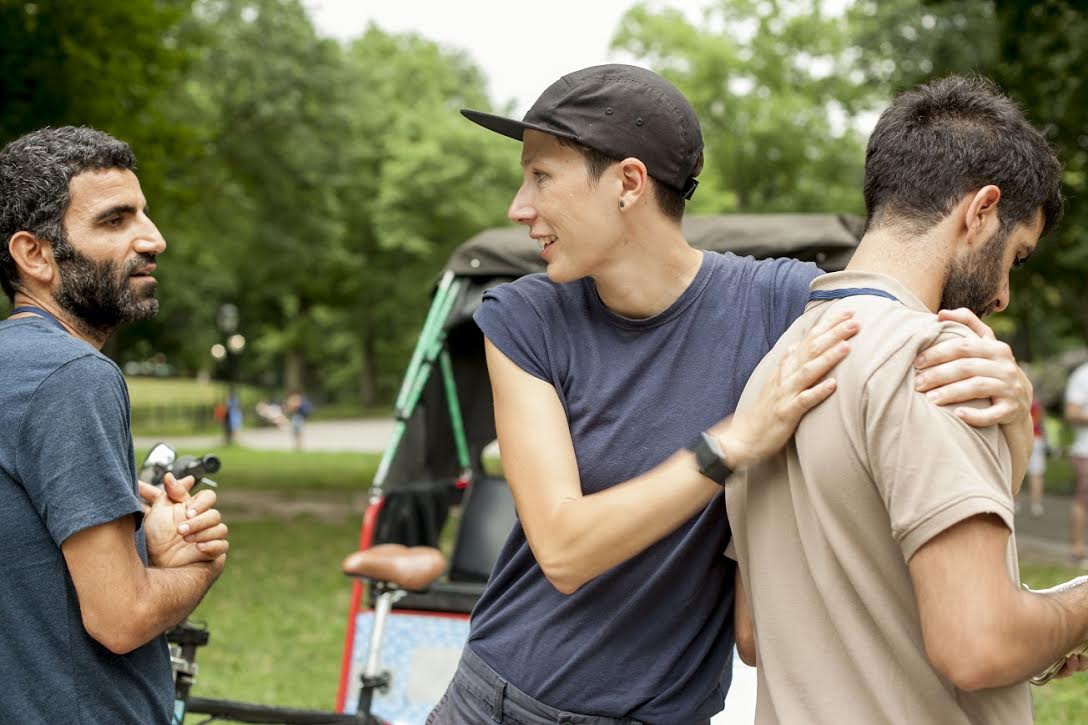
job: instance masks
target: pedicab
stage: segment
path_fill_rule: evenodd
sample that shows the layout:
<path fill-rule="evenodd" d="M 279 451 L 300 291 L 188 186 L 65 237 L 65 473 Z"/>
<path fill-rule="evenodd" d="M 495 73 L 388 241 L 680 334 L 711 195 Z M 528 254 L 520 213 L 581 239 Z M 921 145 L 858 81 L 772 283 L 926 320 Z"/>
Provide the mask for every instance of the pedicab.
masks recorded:
<path fill-rule="evenodd" d="M 442 273 L 395 404 L 395 429 L 372 483 L 368 506 L 362 520 L 358 550 L 343 560 L 344 572 L 355 579 L 349 608 L 336 708 L 344 713 L 368 712 L 394 725 L 422 725 L 449 683 L 468 635 L 468 616 L 485 586 L 493 564 L 517 517 L 507 483 L 483 455 L 496 436 L 482 334 L 471 318 L 489 287 L 546 270 L 537 245 L 524 226 L 484 230 L 457 248 Z M 824 214 L 690 215 L 683 222 L 684 235 L 696 248 L 758 258 L 790 257 L 813 262 L 828 272 L 843 269 L 861 237 L 863 221 L 854 216 Z M 445 527 L 452 546 L 447 556 L 438 550 Z"/>

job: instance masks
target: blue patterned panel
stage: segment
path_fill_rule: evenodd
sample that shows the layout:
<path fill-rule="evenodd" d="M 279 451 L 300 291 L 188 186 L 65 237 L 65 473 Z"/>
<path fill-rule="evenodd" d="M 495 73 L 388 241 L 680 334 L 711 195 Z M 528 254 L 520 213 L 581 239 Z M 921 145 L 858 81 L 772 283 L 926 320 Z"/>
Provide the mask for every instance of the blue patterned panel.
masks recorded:
<path fill-rule="evenodd" d="M 389 692 L 375 695 L 372 713 L 394 725 L 424 725 L 427 715 L 443 694 L 454 673 L 468 635 L 469 625 L 467 618 L 403 613 L 394 610 L 386 621 L 381 650 L 381 670 L 390 672 L 392 680 Z M 349 677 L 349 686 L 344 712 L 355 713 L 358 700 L 359 678 L 367 659 L 374 614 L 368 610 L 357 615 Z"/>

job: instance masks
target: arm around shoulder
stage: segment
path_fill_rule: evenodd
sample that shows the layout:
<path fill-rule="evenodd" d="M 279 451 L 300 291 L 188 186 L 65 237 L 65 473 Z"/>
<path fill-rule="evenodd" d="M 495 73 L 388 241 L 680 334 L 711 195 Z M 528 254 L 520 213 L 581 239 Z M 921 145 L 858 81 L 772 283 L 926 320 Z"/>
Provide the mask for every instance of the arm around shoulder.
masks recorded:
<path fill-rule="evenodd" d="M 722 489 L 698 473 L 689 451 L 680 452 L 647 473 L 597 493 L 583 496 L 577 462 L 565 412 L 553 386 L 519 368 L 486 337 L 485 348 L 494 399 L 496 425 L 504 468 L 528 542 L 547 579 L 561 592 L 568 595 L 606 570 L 635 556 L 701 510 Z"/>

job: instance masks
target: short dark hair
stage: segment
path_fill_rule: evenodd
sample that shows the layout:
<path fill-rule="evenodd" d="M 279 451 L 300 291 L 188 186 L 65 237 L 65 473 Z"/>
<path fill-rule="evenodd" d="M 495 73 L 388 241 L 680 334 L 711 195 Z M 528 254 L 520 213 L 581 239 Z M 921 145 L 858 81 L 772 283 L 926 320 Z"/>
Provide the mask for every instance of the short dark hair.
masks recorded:
<path fill-rule="evenodd" d="M 1022 110 L 991 81 L 980 77 L 949 76 L 901 93 L 881 115 L 868 142 L 865 166 L 864 195 L 867 213 L 866 229 L 888 223 L 901 224 L 919 234 L 943 219 L 965 194 L 993 183 L 1003 192 L 998 208 L 1002 230 L 1033 221 L 1041 209 L 1046 233 L 1052 230 L 1062 218 L 1064 204 L 1061 192 L 1061 165 L 1042 133 L 1027 121 Z"/>
<path fill-rule="evenodd" d="M 555 136 L 556 140 L 560 145 L 577 150 L 583 157 L 586 163 L 587 173 L 591 184 L 596 185 L 606 170 L 621 160 L 594 149 L 566 138 Z M 686 206 L 686 200 L 681 193 L 650 177 L 654 196 L 659 209 L 667 218 L 677 222 L 681 222 Z"/>
<path fill-rule="evenodd" d="M 14 299 L 14 292 L 18 285 L 18 271 L 9 249 L 10 238 L 17 232 L 26 231 L 53 244 L 54 255 L 67 253 L 69 245 L 63 222 L 70 200 L 70 180 L 85 171 L 113 169 L 135 169 L 135 156 L 127 144 L 93 128 L 66 126 L 57 128 L 44 128 L 27 134 L 9 143 L 0 153 L 0 286 L 10 299 Z"/>

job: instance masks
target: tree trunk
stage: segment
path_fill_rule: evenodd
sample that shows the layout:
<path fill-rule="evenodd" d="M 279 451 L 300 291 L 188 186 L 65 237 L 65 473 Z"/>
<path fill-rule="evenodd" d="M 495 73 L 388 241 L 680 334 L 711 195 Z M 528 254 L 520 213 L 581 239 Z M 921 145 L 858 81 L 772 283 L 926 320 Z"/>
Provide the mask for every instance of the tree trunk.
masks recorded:
<path fill-rule="evenodd" d="M 287 391 L 302 390 L 303 388 L 304 359 L 301 351 L 295 350 L 288 350 L 285 356 L 284 367 L 284 383 Z"/>
<path fill-rule="evenodd" d="M 361 340 L 361 365 L 359 375 L 359 397 L 363 405 L 369 406 L 377 404 L 377 389 L 376 378 L 377 372 L 376 357 L 373 338 L 365 335 Z"/>

